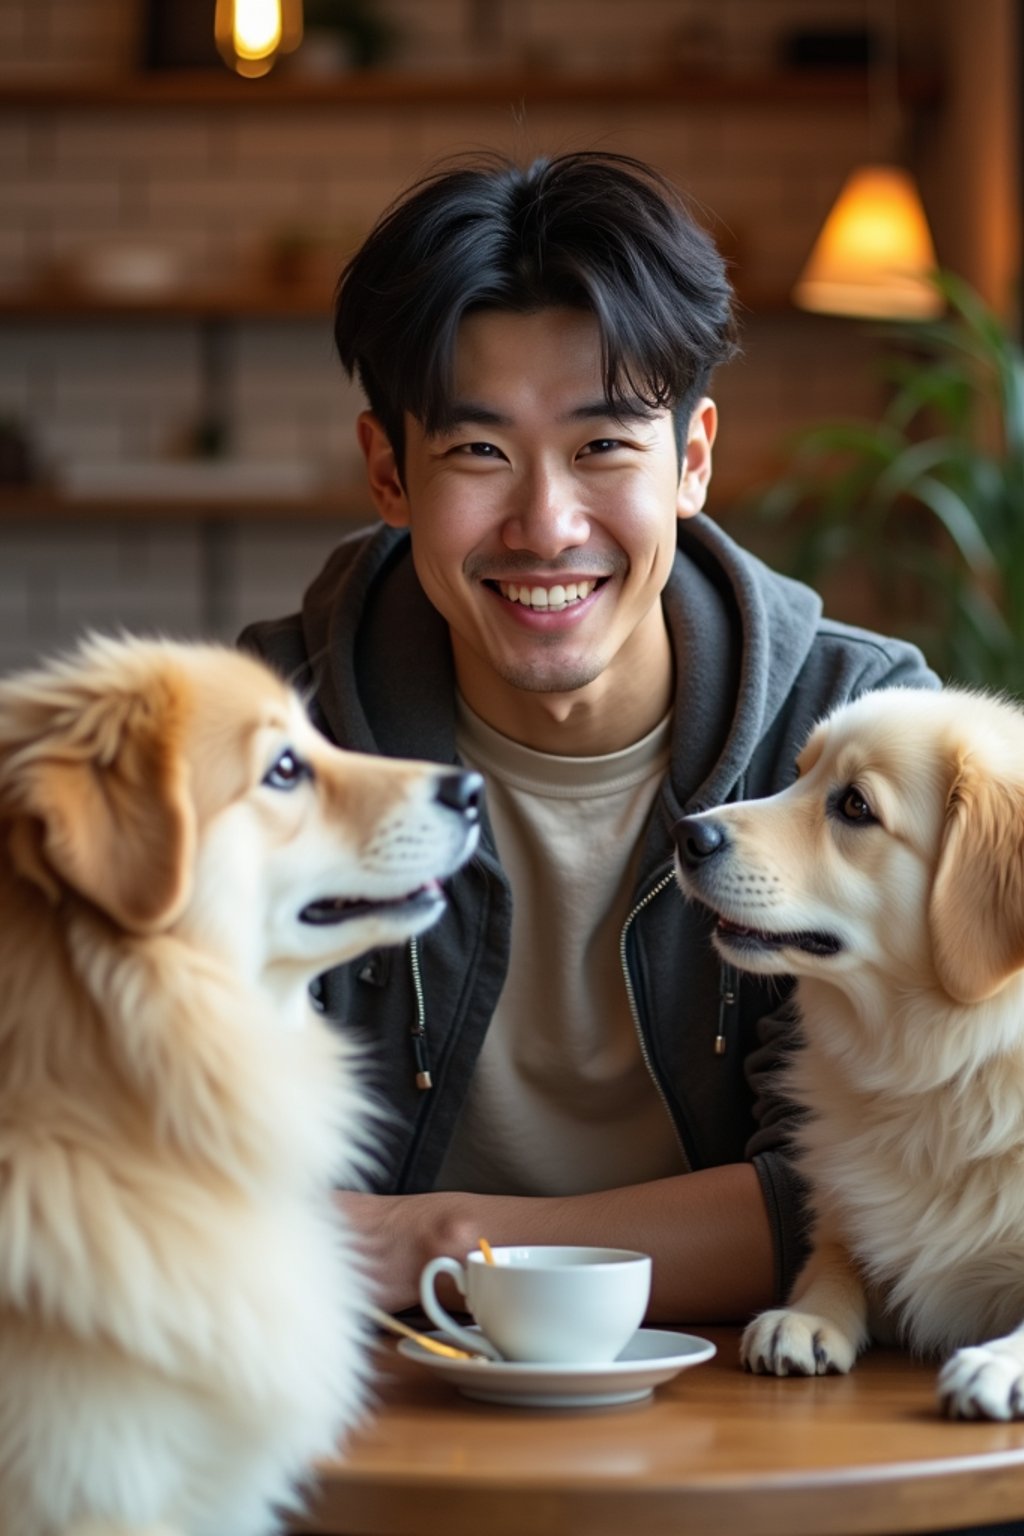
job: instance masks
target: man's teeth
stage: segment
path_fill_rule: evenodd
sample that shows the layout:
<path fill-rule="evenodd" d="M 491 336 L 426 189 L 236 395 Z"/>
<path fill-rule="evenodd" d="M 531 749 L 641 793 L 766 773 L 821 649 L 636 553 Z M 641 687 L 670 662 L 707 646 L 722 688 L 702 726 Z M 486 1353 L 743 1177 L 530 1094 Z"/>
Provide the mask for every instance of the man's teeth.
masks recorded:
<path fill-rule="evenodd" d="M 593 579 L 562 585 L 555 585 L 550 588 L 521 586 L 513 583 L 499 583 L 499 589 L 504 597 L 511 601 L 536 609 L 558 610 L 588 597 L 598 584 Z"/>

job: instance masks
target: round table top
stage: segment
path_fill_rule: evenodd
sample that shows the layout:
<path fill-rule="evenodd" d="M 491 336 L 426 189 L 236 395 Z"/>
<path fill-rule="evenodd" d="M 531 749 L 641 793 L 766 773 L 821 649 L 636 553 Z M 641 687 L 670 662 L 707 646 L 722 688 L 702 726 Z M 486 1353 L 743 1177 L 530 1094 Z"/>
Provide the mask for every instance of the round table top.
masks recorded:
<path fill-rule="evenodd" d="M 378 1347 L 377 1409 L 337 1461 L 326 1465 L 306 1516 L 292 1528 L 348 1536 L 571 1536 L 673 1536 L 696 1532 L 728 1536 L 832 1536 L 929 1530 L 1024 1517 L 1024 1424 L 948 1422 L 939 1415 L 934 1395 L 935 1367 L 893 1350 L 871 1349 L 848 1377 L 776 1379 L 746 1375 L 737 1364 L 738 1329 L 693 1327 L 684 1330 L 714 1341 L 718 1355 L 659 1386 L 648 1400 L 618 1407 L 532 1409 L 474 1402 L 418 1363 L 399 1356 L 390 1339 Z"/>

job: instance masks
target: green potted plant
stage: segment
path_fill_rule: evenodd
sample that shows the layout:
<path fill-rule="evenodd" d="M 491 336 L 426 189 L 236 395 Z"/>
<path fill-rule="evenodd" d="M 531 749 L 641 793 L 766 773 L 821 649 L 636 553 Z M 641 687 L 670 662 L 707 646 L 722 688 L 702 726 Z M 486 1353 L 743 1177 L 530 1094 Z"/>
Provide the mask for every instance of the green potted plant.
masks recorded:
<path fill-rule="evenodd" d="M 395 26 L 382 12 L 375 0 L 304 0 L 304 25 L 307 39 L 320 35 L 334 38 L 344 51 L 350 67 L 357 70 L 375 68 L 388 61 L 395 51 L 398 39 Z"/>
<path fill-rule="evenodd" d="M 844 590 L 870 591 L 869 619 L 917 640 L 936 669 L 945 679 L 990 685 L 1024 696 L 1024 351 L 1009 329 L 964 280 L 944 271 L 933 278 L 948 303 L 944 319 L 906 324 L 889 332 L 897 343 L 889 368 L 893 394 L 878 422 L 830 422 L 804 430 L 795 441 L 789 469 L 757 503 L 758 513 L 789 533 L 787 566 L 794 574 L 828 590 L 831 610 L 856 619 L 865 613 L 842 613 Z"/>

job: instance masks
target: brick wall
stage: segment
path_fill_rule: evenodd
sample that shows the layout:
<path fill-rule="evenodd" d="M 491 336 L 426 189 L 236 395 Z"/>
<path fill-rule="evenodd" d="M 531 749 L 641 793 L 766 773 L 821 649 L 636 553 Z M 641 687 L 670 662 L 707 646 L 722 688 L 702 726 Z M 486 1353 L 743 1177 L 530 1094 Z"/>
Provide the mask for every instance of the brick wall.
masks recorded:
<path fill-rule="evenodd" d="M 261 112 L 256 84 L 251 108 L 0 110 L 0 294 L 79 267 L 113 244 L 153 246 L 170 255 L 177 281 L 193 286 L 260 271 L 277 242 L 300 235 L 331 271 L 387 201 L 442 154 L 485 146 L 526 154 L 580 146 L 623 150 L 651 160 L 691 193 L 735 260 L 738 281 L 753 293 L 786 293 L 845 171 L 871 149 L 866 109 L 837 100 L 822 109 L 711 105 L 690 110 L 645 101 L 532 107 L 524 117 L 505 105 L 336 111 L 313 107 Z M 328 320 L 248 318 L 213 327 L 190 318 L 92 317 L 0 319 L 0 413 L 25 425 L 42 472 L 60 482 L 84 467 L 174 456 L 210 407 L 211 373 L 236 456 L 305 466 L 323 486 L 350 484 L 356 472 L 351 424 L 360 403 L 332 357 Z M 92 624 L 232 636 L 242 621 L 292 607 L 335 536 L 332 525 L 290 517 L 208 521 L 173 514 L 141 523 L 111 512 L 96 519 L 0 519 L 0 669 L 21 664 Z M 469 0 L 386 0 L 403 42 L 399 64 L 432 70 L 526 62 L 569 70 L 644 71 L 673 50 L 686 60 L 702 52 L 710 68 L 754 68 L 771 63 L 780 27 L 791 21 L 863 19 L 862 0 L 521 0 L 488 6 Z M 717 462 L 723 486 L 748 480 L 771 462 L 786 431 L 812 415 L 876 409 L 879 397 L 870 338 L 858 327 L 769 308 L 746 317 L 743 357 L 720 376 L 716 392 L 724 415 Z M 139 17 L 135 0 L 5 0 L 0 9 L 0 81 L 126 70 L 137 52 Z M 901 0 L 901 25 L 910 33 L 927 21 L 929 5 Z M 713 504 L 726 520 L 732 515 L 723 492 Z"/>

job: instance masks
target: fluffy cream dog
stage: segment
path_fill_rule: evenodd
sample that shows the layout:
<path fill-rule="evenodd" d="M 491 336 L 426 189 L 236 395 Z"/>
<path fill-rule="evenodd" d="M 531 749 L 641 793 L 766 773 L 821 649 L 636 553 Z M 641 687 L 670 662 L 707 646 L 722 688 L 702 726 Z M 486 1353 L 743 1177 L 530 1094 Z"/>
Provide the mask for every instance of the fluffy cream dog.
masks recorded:
<path fill-rule="evenodd" d="M 0 1327 L 0 1531 L 5 1536 L 133 1536 L 144 1531 L 240 1536 L 268 1530 L 316 1455 L 328 1453 L 364 1404 L 363 1277 L 331 1207 L 330 1183 L 351 1181 L 369 1130 L 350 1050 L 309 1006 L 308 983 L 327 966 L 425 930 L 444 907 L 438 884 L 468 856 L 476 840 L 478 778 L 445 769 L 338 752 L 316 733 L 293 692 L 252 659 L 222 648 L 95 639 L 66 661 L 0 682 Z"/>
<path fill-rule="evenodd" d="M 715 944 L 725 958 L 748 972 L 797 975 L 803 1041 L 788 1072 L 788 1091 L 809 1113 L 798 1134 L 799 1159 L 813 1191 L 813 1248 L 788 1307 L 763 1313 L 745 1330 L 741 1356 L 750 1370 L 781 1375 L 848 1371 L 870 1335 L 867 1295 L 878 1296 L 900 1336 L 915 1350 L 949 1356 L 939 1378 L 939 1396 L 951 1416 L 1024 1418 L 1024 715 L 1005 701 L 953 689 L 940 693 L 893 690 L 863 696 L 815 729 L 799 760 L 799 778 L 787 791 L 762 801 L 732 804 L 682 821 L 676 830 L 678 873 L 683 889 L 716 912 Z"/>

